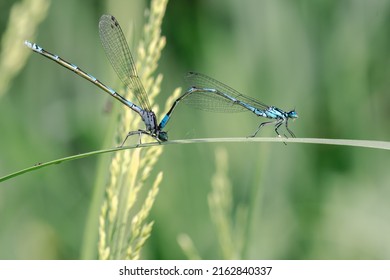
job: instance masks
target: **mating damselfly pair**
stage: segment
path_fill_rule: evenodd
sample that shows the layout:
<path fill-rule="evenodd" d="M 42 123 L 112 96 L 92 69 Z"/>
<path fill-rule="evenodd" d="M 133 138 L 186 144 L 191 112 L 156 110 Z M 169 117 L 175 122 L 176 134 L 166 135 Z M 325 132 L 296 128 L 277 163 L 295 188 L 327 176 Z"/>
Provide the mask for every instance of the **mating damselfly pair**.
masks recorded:
<path fill-rule="evenodd" d="M 36 44 L 31 42 L 25 41 L 25 45 L 34 51 L 54 61 L 96 85 L 103 90 L 140 115 L 145 125 L 145 130 L 132 131 L 128 133 L 120 146 L 123 146 L 129 136 L 134 135 L 139 135 L 139 143 L 141 143 L 141 137 L 143 133 L 154 138 L 159 142 L 163 142 L 168 140 L 167 132 L 163 131 L 177 105 L 182 102 L 199 109 L 220 112 L 237 112 L 252 111 L 255 115 L 267 118 L 272 120 L 260 124 L 255 132 L 251 137 L 254 137 L 263 126 L 274 123 L 276 135 L 280 136 L 278 129 L 283 123 L 292 137 L 295 137 L 294 133 L 288 128 L 288 120 L 297 118 L 298 116 L 295 110 L 287 112 L 273 106 L 268 106 L 254 98 L 243 95 L 230 87 L 212 78 L 202 74 L 191 72 L 187 73 L 187 80 L 190 85 L 189 89 L 181 96 L 176 100 L 171 108 L 159 124 L 157 124 L 157 118 L 151 107 L 148 96 L 138 75 L 134 61 L 122 30 L 117 20 L 112 15 L 104 15 L 100 18 L 99 25 L 99 33 L 102 45 L 111 64 L 123 84 L 134 93 L 139 105 L 132 103 L 117 92 L 104 84 L 94 77 L 81 69 L 77 66 L 45 50 Z"/>

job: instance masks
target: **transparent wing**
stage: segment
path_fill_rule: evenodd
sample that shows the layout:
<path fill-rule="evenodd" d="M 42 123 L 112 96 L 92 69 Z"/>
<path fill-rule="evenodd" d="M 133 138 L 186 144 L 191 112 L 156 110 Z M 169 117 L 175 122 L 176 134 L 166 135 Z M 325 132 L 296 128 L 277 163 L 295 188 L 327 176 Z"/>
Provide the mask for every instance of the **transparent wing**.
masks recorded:
<path fill-rule="evenodd" d="M 269 106 L 254 98 L 244 95 L 240 93 L 234 89 L 206 75 L 199 73 L 193 72 L 189 72 L 185 77 L 190 86 L 193 86 L 199 88 L 208 88 L 215 89 L 247 104 L 258 109 L 266 110 Z M 238 104 L 235 104 L 232 106 L 231 101 L 221 96 L 215 98 L 222 101 L 220 102 L 228 103 L 224 106 L 232 107 L 242 107 Z M 233 112 L 240 112 L 238 108 Z M 187 100 L 187 104 L 191 101 Z M 221 104 L 220 107 L 224 107 Z M 231 110 L 226 112 L 232 112 Z M 246 109 L 240 110 L 245 111 Z M 197 97 L 200 99 L 202 97 Z M 212 110 L 211 108 L 208 110 Z"/>
<path fill-rule="evenodd" d="M 215 93 L 216 92 L 204 91 L 200 90 L 200 91 L 193 92 L 184 98 L 183 97 L 182 102 L 190 106 L 201 110 L 213 112 L 232 113 L 248 111 L 247 109 L 228 99 Z"/>
<path fill-rule="evenodd" d="M 99 25 L 99 33 L 102 45 L 111 64 L 121 81 L 133 92 L 139 103 L 142 108 L 147 111 L 151 111 L 151 108 L 147 94 L 137 73 L 134 61 L 122 30 L 117 20 L 112 15 L 104 15 L 100 18 Z"/>

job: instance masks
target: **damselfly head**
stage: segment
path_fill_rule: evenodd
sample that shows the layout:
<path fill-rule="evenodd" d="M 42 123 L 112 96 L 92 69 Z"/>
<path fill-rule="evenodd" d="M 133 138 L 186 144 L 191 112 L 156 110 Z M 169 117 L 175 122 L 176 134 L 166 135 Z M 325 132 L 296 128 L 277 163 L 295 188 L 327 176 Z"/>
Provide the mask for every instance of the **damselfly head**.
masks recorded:
<path fill-rule="evenodd" d="M 161 131 L 157 134 L 157 138 L 163 142 L 168 141 L 168 136 L 167 132 L 163 131 Z"/>
<path fill-rule="evenodd" d="M 289 118 L 296 119 L 294 118 L 298 118 L 298 115 L 296 111 L 295 110 L 295 109 L 287 113 Z"/>

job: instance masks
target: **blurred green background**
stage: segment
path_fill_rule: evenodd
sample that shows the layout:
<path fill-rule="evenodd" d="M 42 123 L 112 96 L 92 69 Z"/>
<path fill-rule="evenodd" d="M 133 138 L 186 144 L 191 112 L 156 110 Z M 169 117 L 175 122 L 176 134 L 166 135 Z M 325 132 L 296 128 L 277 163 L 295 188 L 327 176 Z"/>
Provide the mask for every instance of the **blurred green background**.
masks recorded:
<path fill-rule="evenodd" d="M 376 0 L 324 1 L 243 0 L 185 1 L 173 0 L 168 3 L 162 31 L 168 40 L 157 71 L 164 74 L 163 89 L 156 101 L 161 111 L 169 94 L 178 86 L 185 86 L 183 76 L 188 71 L 198 71 L 209 75 L 246 94 L 286 110 L 297 109 L 300 118 L 289 125 L 298 137 L 306 137 L 389 140 L 390 98 L 390 1 Z M 388 151 L 348 147 L 270 143 L 226 143 L 218 144 L 167 145 L 154 171 L 164 171 L 164 177 L 151 217 L 155 222 L 153 233 L 143 252 L 143 259 L 181 259 L 185 257 L 176 240 L 181 232 L 191 237 L 201 256 L 206 259 L 221 259 L 214 227 L 210 217 L 207 201 L 215 168 L 214 152 L 218 146 L 226 149 L 228 155 L 229 175 L 233 187 L 234 205 L 248 205 L 254 198 L 256 205 L 250 223 L 250 232 L 246 257 L 252 259 L 390 259 L 390 155 Z M 106 109 L 112 98 L 81 78 L 39 55 L 31 53 L 27 63 L 0 99 L 0 176 L 49 160 L 108 147 L 104 145 L 110 125 L 110 114 Z M 0 184 L 0 259 L 78 259 L 99 159 L 109 159 L 112 155 L 102 155 L 53 166 L 20 176 Z M 70 1 L 52 1 L 47 17 L 39 27 L 35 41 L 43 47 L 74 63 L 116 89 L 119 84 L 100 44 L 97 25 L 102 13 L 114 14 L 125 30 L 132 28 L 136 36 L 128 41 L 133 50 L 141 33 L 147 1 Z M 197 111 L 183 105 L 179 107 L 168 127 L 170 139 L 248 136 L 262 120 L 249 113 L 227 115 Z M 12 4 L 18 2 L 0 0 L 0 33 L 4 33 Z M 260 136 L 274 136 L 273 128 L 264 128 Z M 125 109 L 114 101 L 115 108 Z"/>

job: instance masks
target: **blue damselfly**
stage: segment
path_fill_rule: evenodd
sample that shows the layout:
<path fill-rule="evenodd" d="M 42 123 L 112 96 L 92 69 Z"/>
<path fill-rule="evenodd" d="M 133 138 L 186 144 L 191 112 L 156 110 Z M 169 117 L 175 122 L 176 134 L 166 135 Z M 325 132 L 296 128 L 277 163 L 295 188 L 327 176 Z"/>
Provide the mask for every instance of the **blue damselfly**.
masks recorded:
<path fill-rule="evenodd" d="M 136 66 L 122 30 L 117 20 L 112 15 L 103 15 L 99 21 L 99 33 L 102 44 L 106 54 L 113 68 L 124 85 L 133 92 L 139 103 L 139 106 L 129 101 L 111 88 L 107 86 L 91 75 L 87 73 L 75 65 L 45 50 L 36 44 L 25 40 L 25 45 L 34 51 L 56 62 L 62 66 L 74 72 L 80 76 L 94 84 L 109 94 L 134 111 L 139 114 L 146 126 L 146 130 L 130 131 L 127 135 L 120 146 L 123 146 L 129 136 L 139 134 L 139 142 L 141 142 L 141 134 L 146 134 L 154 138 L 158 141 L 168 141 L 167 133 L 161 130 L 157 124 L 157 120 L 155 114 L 151 108 L 147 94 L 137 73 Z"/>
<path fill-rule="evenodd" d="M 264 126 L 274 124 L 276 133 L 279 137 L 281 136 L 278 130 L 281 125 L 284 124 L 287 130 L 292 137 L 295 137 L 294 133 L 288 128 L 288 120 L 298 118 L 298 115 L 294 109 L 288 112 L 282 110 L 274 106 L 268 106 L 252 97 L 246 96 L 242 94 L 230 87 L 206 75 L 189 71 L 185 79 L 190 83 L 190 88 L 181 96 L 176 100 L 168 112 L 164 117 L 161 122 L 158 129 L 160 130 L 164 128 L 170 119 L 173 112 L 177 105 L 182 101 L 191 106 L 202 110 L 216 112 L 225 112 L 229 113 L 236 112 L 242 112 L 249 111 L 254 113 L 255 115 L 267 118 L 272 120 L 260 124 L 256 130 L 250 137 L 256 136 L 260 129 Z"/>

